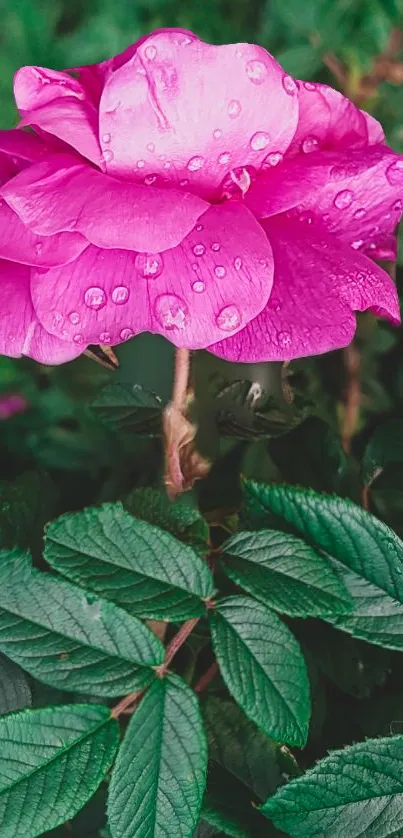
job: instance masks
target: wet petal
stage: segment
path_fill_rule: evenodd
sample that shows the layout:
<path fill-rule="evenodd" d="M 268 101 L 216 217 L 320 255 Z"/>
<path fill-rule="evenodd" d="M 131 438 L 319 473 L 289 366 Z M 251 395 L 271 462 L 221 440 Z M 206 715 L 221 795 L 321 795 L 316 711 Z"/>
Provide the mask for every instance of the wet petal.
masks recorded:
<path fill-rule="evenodd" d="M 47 333 L 40 324 L 33 309 L 30 293 L 30 269 L 25 266 L 0 260 L 0 280 L 2 292 L 2 327 L 0 331 L 0 354 L 16 357 L 26 355 L 46 364 L 59 364 L 77 357 L 85 347 L 78 347 L 73 343 L 62 341 Z"/>
<path fill-rule="evenodd" d="M 21 169 L 21 163 L 28 162 L 34 162 L 41 159 L 47 151 L 49 153 L 49 146 L 41 138 L 34 134 L 15 127 L 14 129 L 0 131 L 0 151 L 15 159 Z"/>
<path fill-rule="evenodd" d="M 108 172 L 136 179 L 160 175 L 173 184 L 182 183 L 191 191 L 207 196 L 213 195 L 230 171 L 245 166 L 259 167 L 270 152 L 283 153 L 287 148 L 295 131 L 298 109 L 296 84 L 262 47 L 246 44 L 215 46 L 206 44 L 192 35 L 166 30 L 152 34 L 142 41 L 130 59 L 111 74 L 105 85 L 100 105 L 100 136 Z"/>
<path fill-rule="evenodd" d="M 273 249 L 275 272 L 272 294 L 266 306 L 259 315 L 237 334 L 208 348 L 212 352 L 227 360 L 247 362 L 285 360 L 319 354 L 345 346 L 352 340 L 356 325 L 354 312 L 368 309 L 395 322 L 399 322 L 399 305 L 395 287 L 389 276 L 366 257 L 338 243 L 335 238 L 326 233 L 317 234 L 314 230 L 278 216 L 264 223 Z"/>
<path fill-rule="evenodd" d="M 176 246 L 192 228 L 199 217 L 208 207 L 207 203 L 196 196 L 173 189 L 163 190 L 119 181 L 88 166 L 77 164 L 74 159 L 64 155 L 55 155 L 46 162 L 32 166 L 22 172 L 0 190 L 7 202 L 31 230 L 41 235 L 49 236 L 59 232 L 74 231 L 82 233 L 90 242 L 100 247 L 118 247 L 146 251 L 154 251 Z"/>
<path fill-rule="evenodd" d="M 77 257 L 88 245 L 87 240 L 78 233 L 60 233 L 53 236 L 40 236 L 32 232 L 27 228 L 16 214 L 4 201 L 0 201 L 0 259 L 15 261 L 23 264 L 41 267 L 51 267 L 64 264 Z"/>
<path fill-rule="evenodd" d="M 87 97 L 84 89 L 80 82 L 63 72 L 58 72 L 39 67 L 23 67 L 16 73 L 14 87 L 16 103 L 22 117 L 21 125 L 32 125 L 66 142 L 91 161 L 103 167 L 103 163 L 98 138 L 98 116 L 96 108 Z"/>
<path fill-rule="evenodd" d="M 81 343 L 118 343 L 142 331 L 160 333 L 176 345 L 191 348 L 203 348 L 222 336 L 233 334 L 260 311 L 269 297 L 272 280 L 272 262 L 271 249 L 265 233 L 250 213 L 239 203 L 232 202 L 222 206 L 212 207 L 179 246 L 161 253 L 135 253 L 119 250 L 101 250 L 91 245 L 73 264 L 44 273 L 32 272 L 32 294 L 35 308 L 44 327 L 55 335 Z"/>
<path fill-rule="evenodd" d="M 338 91 L 325 85 L 308 82 L 300 82 L 298 90 L 299 112 L 298 126 L 290 148 L 287 154 L 309 153 L 315 150 L 326 149 L 339 149 L 343 147 L 360 147 L 366 145 L 370 142 L 379 142 L 380 126 L 376 129 L 377 122 L 359 109 L 348 99 Z"/>

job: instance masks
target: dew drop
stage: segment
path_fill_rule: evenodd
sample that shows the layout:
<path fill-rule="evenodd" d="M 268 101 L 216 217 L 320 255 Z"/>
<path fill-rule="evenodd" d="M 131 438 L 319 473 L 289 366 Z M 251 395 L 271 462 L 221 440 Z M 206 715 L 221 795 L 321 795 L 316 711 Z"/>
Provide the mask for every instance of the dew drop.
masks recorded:
<path fill-rule="evenodd" d="M 399 159 L 390 165 L 386 171 L 386 175 L 387 179 L 391 185 L 398 185 L 403 184 L 403 159 Z"/>
<path fill-rule="evenodd" d="M 80 334 L 76 334 L 75 336 L 74 334 L 73 341 L 77 344 L 81 344 L 83 341 L 83 336 Z"/>
<path fill-rule="evenodd" d="M 164 169 L 168 169 L 171 168 L 171 163 L 170 161 L 166 161 L 164 164 Z"/>
<path fill-rule="evenodd" d="M 59 312 L 55 311 L 53 314 L 53 320 L 54 326 L 56 326 L 60 324 L 63 320 L 63 315 Z"/>
<path fill-rule="evenodd" d="M 137 161 L 136 165 L 138 169 L 144 168 L 145 164 L 145 161 L 142 159 L 141 159 Z"/>
<path fill-rule="evenodd" d="M 212 242 L 211 249 L 212 251 L 217 252 L 220 250 L 220 245 L 218 242 L 214 242 L 213 244 Z"/>
<path fill-rule="evenodd" d="M 230 153 L 228 152 L 223 152 L 218 158 L 218 163 L 221 165 L 227 165 L 230 159 Z"/>
<path fill-rule="evenodd" d="M 393 205 L 393 209 L 400 212 L 403 208 L 403 202 L 401 199 L 397 199 Z"/>
<path fill-rule="evenodd" d="M 239 116 L 240 112 L 241 114 L 242 107 L 239 101 L 234 99 L 229 102 L 228 109 L 228 115 L 233 119 Z"/>
<path fill-rule="evenodd" d="M 280 344 L 284 347 L 286 347 L 290 345 L 291 341 L 291 336 L 288 332 L 284 331 L 278 333 L 278 340 Z"/>
<path fill-rule="evenodd" d="M 215 275 L 219 278 L 223 278 L 226 274 L 226 270 L 224 266 L 219 266 L 216 266 L 214 270 Z"/>
<path fill-rule="evenodd" d="M 37 255 L 40 255 L 43 249 L 43 244 L 40 242 L 38 242 L 35 246 L 35 251 Z"/>
<path fill-rule="evenodd" d="M 112 161 L 114 157 L 114 156 L 113 152 L 109 149 L 106 149 L 103 153 L 103 158 L 106 163 L 108 163 Z"/>
<path fill-rule="evenodd" d="M 283 86 L 286 92 L 290 95 L 295 95 L 297 91 L 297 86 L 296 82 L 292 76 L 288 75 L 284 75 L 282 80 Z"/>
<path fill-rule="evenodd" d="M 364 240 L 356 240 L 352 242 L 351 247 L 356 250 L 360 249 L 364 243 Z"/>
<path fill-rule="evenodd" d="M 249 79 L 255 84 L 263 84 L 266 78 L 267 72 L 265 65 L 261 61 L 257 60 L 252 60 L 247 63 L 246 68 L 246 72 Z"/>
<path fill-rule="evenodd" d="M 112 291 L 111 297 L 113 302 L 117 305 L 121 305 L 127 302 L 130 293 L 128 288 L 122 285 L 120 286 L 116 286 Z"/>
<path fill-rule="evenodd" d="M 272 152 L 267 156 L 263 162 L 263 168 L 276 166 L 283 161 L 283 154 L 280 152 Z"/>
<path fill-rule="evenodd" d="M 231 331 L 239 327 L 241 321 L 241 317 L 240 313 L 238 309 L 235 305 L 230 305 L 223 308 L 219 313 L 216 318 L 216 322 L 219 328 L 224 331 Z"/>
<path fill-rule="evenodd" d="M 182 299 L 173 294 L 164 294 L 157 298 L 155 305 L 155 313 L 158 320 L 162 327 L 168 330 L 175 329 L 182 329 L 186 327 L 187 313 L 186 305 Z"/>
<path fill-rule="evenodd" d="M 76 312 L 72 312 L 69 314 L 69 318 L 70 322 L 74 325 L 76 325 L 79 323 L 80 319 L 80 317 L 78 313 Z"/>
<path fill-rule="evenodd" d="M 239 271 L 241 269 L 242 265 L 242 261 L 240 257 L 236 257 L 234 261 L 234 266 L 235 270 Z"/>
<path fill-rule="evenodd" d="M 205 161 L 203 157 L 199 156 L 193 156 L 188 162 L 187 167 L 189 171 L 194 172 L 200 170 L 203 166 Z"/>
<path fill-rule="evenodd" d="M 353 194 L 351 190 L 345 189 L 347 190 L 343 190 L 337 194 L 334 200 L 334 205 L 339 209 L 344 209 L 350 206 L 352 202 L 353 198 Z"/>
<path fill-rule="evenodd" d="M 147 185 L 151 185 L 156 181 L 157 177 L 157 175 L 153 174 L 149 175 L 147 175 L 144 179 L 144 183 Z"/>
<path fill-rule="evenodd" d="M 157 277 L 162 273 L 163 267 L 163 258 L 161 254 L 155 253 L 156 254 L 148 253 L 137 253 L 135 260 L 135 268 L 140 274 L 142 276 L 147 279 L 153 279 Z"/>
<path fill-rule="evenodd" d="M 216 139 L 218 139 L 220 138 L 222 134 L 222 130 L 220 129 L 215 129 L 213 133 L 213 137 Z"/>
<path fill-rule="evenodd" d="M 179 185 L 182 187 L 184 187 L 188 185 L 189 181 L 186 179 L 184 179 L 180 181 Z"/>
<path fill-rule="evenodd" d="M 254 151 L 258 151 L 262 150 L 266 148 L 270 141 L 270 136 L 265 132 L 256 132 L 252 137 L 250 141 L 250 146 Z"/>
<path fill-rule="evenodd" d="M 192 290 L 196 293 L 202 293 L 205 289 L 205 283 L 201 281 L 195 281 L 192 285 Z"/>
<path fill-rule="evenodd" d="M 358 208 L 354 213 L 354 218 L 359 219 L 363 218 L 366 214 L 366 210 L 363 208 Z"/>
<path fill-rule="evenodd" d="M 102 142 L 106 144 L 110 143 L 111 141 L 111 134 L 109 133 L 105 133 L 102 137 Z"/>
<path fill-rule="evenodd" d="M 147 150 L 152 153 L 155 151 L 155 144 L 151 142 L 147 144 Z"/>
<path fill-rule="evenodd" d="M 309 211 L 302 211 L 299 215 L 298 217 L 299 221 L 309 224 L 313 224 L 314 218 L 313 214 Z"/>
<path fill-rule="evenodd" d="M 102 332 L 99 337 L 101 343 L 106 344 L 110 342 L 111 340 L 111 338 L 110 333 L 106 332 Z"/>
<path fill-rule="evenodd" d="M 202 244 L 198 244 L 193 247 L 193 253 L 197 256 L 203 256 L 205 252 L 205 246 Z"/>
<path fill-rule="evenodd" d="M 126 328 L 122 329 L 119 336 L 122 341 L 125 341 L 129 339 L 129 338 L 133 336 L 133 331 L 129 328 Z"/>
<path fill-rule="evenodd" d="M 154 45 L 150 45 L 146 47 L 145 51 L 145 55 L 147 59 L 151 61 L 156 57 L 157 51 L 156 47 Z"/>
<path fill-rule="evenodd" d="M 87 289 L 84 296 L 84 300 L 87 307 L 94 310 L 98 310 L 102 308 L 106 305 L 107 300 L 105 291 L 101 288 L 97 286 L 94 286 Z"/>
<path fill-rule="evenodd" d="M 303 85 L 305 89 L 309 91 L 313 91 L 316 89 L 315 84 L 314 84 L 311 82 L 304 82 Z"/>
<path fill-rule="evenodd" d="M 313 152 L 317 150 L 319 146 L 319 140 L 316 136 L 308 136 L 302 141 L 301 148 L 304 153 L 309 153 Z"/>
<path fill-rule="evenodd" d="M 201 224 L 197 224 L 195 228 L 196 231 L 199 232 L 203 230 L 203 225 Z"/>

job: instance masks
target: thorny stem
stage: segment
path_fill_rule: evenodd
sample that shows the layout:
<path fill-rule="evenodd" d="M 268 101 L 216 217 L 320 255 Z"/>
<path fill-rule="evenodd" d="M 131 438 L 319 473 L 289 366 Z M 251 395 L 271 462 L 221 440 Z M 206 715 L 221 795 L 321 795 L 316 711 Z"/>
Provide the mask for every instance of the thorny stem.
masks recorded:
<path fill-rule="evenodd" d="M 218 672 L 219 668 L 217 662 L 218 661 L 214 661 L 207 670 L 200 678 L 196 684 L 194 688 L 194 692 L 198 694 L 202 693 L 210 684 Z"/>
<path fill-rule="evenodd" d="M 182 412 L 185 406 L 190 369 L 190 350 L 183 348 L 177 348 L 175 355 L 175 365 L 174 380 L 172 398 L 172 403 Z"/>

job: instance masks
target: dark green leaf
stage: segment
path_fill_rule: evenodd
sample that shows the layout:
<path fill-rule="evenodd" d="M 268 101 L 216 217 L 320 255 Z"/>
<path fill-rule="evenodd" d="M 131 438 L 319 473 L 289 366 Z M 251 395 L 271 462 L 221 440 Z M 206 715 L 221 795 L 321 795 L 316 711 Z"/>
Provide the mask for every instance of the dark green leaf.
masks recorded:
<path fill-rule="evenodd" d="M 241 532 L 231 537 L 222 547 L 224 569 L 228 576 L 251 594 L 269 606 L 291 616 L 314 616 L 328 613 L 335 614 L 351 611 L 353 603 L 341 580 L 328 562 L 312 548 L 300 539 L 285 533 L 267 530 L 256 532 Z"/>
<path fill-rule="evenodd" d="M 213 644 L 222 675 L 230 692 L 249 718 L 253 721 L 268 735 L 292 745 L 303 746 L 306 740 L 310 713 L 309 684 L 304 660 L 297 642 L 292 634 L 276 615 L 262 604 L 248 597 L 231 597 L 220 602 L 210 615 Z"/>
<path fill-rule="evenodd" d="M 45 489 L 44 482 L 38 474 L 33 472 L 26 472 L 11 484 L 7 485 L 1 493 L 0 502 L 0 549 L 14 546 L 27 547 L 31 544 L 34 537 L 43 525 L 44 521 L 43 501 Z"/>
<path fill-rule="evenodd" d="M 26 677 L 22 669 L 4 656 L 0 654 L 0 714 L 4 714 L 23 709 L 31 704 L 31 691 Z"/>
<path fill-rule="evenodd" d="M 209 825 L 206 821 L 201 820 L 198 825 L 193 835 L 193 838 L 215 838 L 215 836 L 222 835 L 223 833 L 218 832 L 216 828 Z"/>
<path fill-rule="evenodd" d="M 144 390 L 141 386 L 136 384 L 132 385 L 123 383 L 111 383 L 104 388 L 93 403 L 92 407 L 101 420 L 107 424 L 114 431 L 125 436 L 137 435 L 152 436 L 161 435 L 161 418 L 162 406 L 158 397 Z"/>
<path fill-rule="evenodd" d="M 133 490 L 123 501 L 125 508 L 133 515 L 159 527 L 192 546 L 197 550 L 204 553 L 208 551 L 208 540 L 209 534 L 208 525 L 194 504 L 188 501 L 189 493 L 180 496 L 173 502 L 168 499 L 166 491 L 148 487 Z"/>
<path fill-rule="evenodd" d="M 151 631 L 138 620 L 112 604 L 57 578 L 33 569 L 27 554 L 3 551 L 0 555 L 0 650 L 35 677 L 55 687 L 103 696 L 115 696 L 141 688 L 152 680 L 153 674 L 149 667 L 160 665 L 164 657 L 164 647 Z"/>
<path fill-rule="evenodd" d="M 118 746 L 119 736 L 118 725 L 106 707 L 93 705 L 73 705 L 37 710 L 30 710 L 0 719 L 0 831 L 2 838 L 33 838 L 73 817 L 92 795 L 102 781 L 111 765 Z"/>
<path fill-rule="evenodd" d="M 205 610 L 204 601 L 213 594 L 213 580 L 207 565 L 191 547 L 180 542 L 169 533 L 144 521 L 134 518 L 120 503 L 104 505 L 65 515 L 50 524 L 47 530 L 45 556 L 50 565 L 73 581 L 112 600 L 133 614 L 144 618 L 180 620 L 202 615 Z"/>
<path fill-rule="evenodd" d="M 271 832 L 266 821 L 254 806 L 255 800 L 253 794 L 239 781 L 221 766 L 213 761 L 209 765 L 207 788 L 202 807 L 202 817 L 210 824 L 233 838 L 258 838 L 263 835 L 267 838 L 275 838 L 277 832 Z"/>
<path fill-rule="evenodd" d="M 189 838 L 198 820 L 205 783 L 207 752 L 205 737 L 197 699 L 192 690 L 177 676 L 169 676 L 162 680 L 156 681 L 143 698 L 130 723 L 118 756 L 111 780 L 108 807 L 108 815 L 113 838 L 132 838 L 140 835 L 144 838 L 172 838 Z"/>
<path fill-rule="evenodd" d="M 369 740 L 330 754 L 304 775 L 281 789 L 263 806 L 263 811 L 277 826 L 296 838 L 331 838 L 398 838 L 403 832 L 403 809 L 401 803 L 403 791 L 403 736 L 388 738 Z"/>
<path fill-rule="evenodd" d="M 365 450 L 362 462 L 362 480 L 365 485 L 370 485 L 389 463 L 403 463 L 403 420 L 393 419 L 379 426 L 374 433 L 369 442 Z"/>

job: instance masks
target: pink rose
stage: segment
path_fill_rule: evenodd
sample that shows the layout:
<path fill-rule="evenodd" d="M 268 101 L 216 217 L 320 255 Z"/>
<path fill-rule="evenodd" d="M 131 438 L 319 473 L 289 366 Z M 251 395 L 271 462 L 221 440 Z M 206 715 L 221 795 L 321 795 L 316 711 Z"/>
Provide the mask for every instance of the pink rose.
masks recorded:
<path fill-rule="evenodd" d="M 286 359 L 320 353 L 349 344 L 355 331 L 355 312 L 367 309 L 396 323 L 400 316 L 394 283 L 371 258 L 395 258 L 395 232 L 403 207 L 403 159 L 386 146 L 380 125 L 337 92 L 323 85 L 297 82 L 262 47 L 246 44 L 211 46 L 185 31 L 163 30 L 147 36 L 115 58 L 98 65 L 61 73 L 31 66 L 20 69 L 15 78 L 15 95 L 23 126 L 31 126 L 35 133 L 20 128 L 0 133 L 0 174 L 2 181 L 0 215 L 0 249 L 3 295 L 0 352 L 11 355 L 25 354 L 48 363 L 60 363 L 79 355 L 89 343 L 116 344 L 142 331 L 161 333 L 178 347 L 205 348 L 228 360 L 252 361 Z"/>

